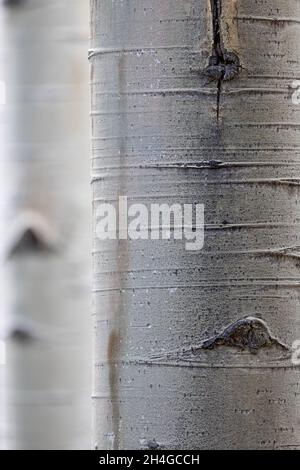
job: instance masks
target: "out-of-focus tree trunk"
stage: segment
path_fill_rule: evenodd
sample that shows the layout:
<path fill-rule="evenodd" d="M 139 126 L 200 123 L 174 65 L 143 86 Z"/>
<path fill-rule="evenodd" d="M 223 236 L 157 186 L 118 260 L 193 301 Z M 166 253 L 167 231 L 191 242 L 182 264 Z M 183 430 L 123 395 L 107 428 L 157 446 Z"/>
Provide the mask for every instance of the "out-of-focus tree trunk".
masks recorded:
<path fill-rule="evenodd" d="M 86 0 L 75 0 L 71 2 L 64 0 L 25 0 L 1 5 L 5 54 L 7 101 L 5 112 L 6 131 L 5 140 L 5 176 L 7 183 L 5 203 L 9 208 L 5 224 L 6 260 L 5 268 L 7 301 L 5 306 L 7 321 L 7 386 L 8 447 L 15 449 L 69 449 L 90 448 L 91 417 L 90 412 L 91 356 L 90 288 L 89 235 L 90 226 L 89 207 L 89 133 L 87 116 L 89 112 L 88 84 L 88 68 L 86 54 L 88 35 L 88 5 Z"/>
<path fill-rule="evenodd" d="M 128 196 L 128 203 L 205 203 L 205 245 L 200 252 L 186 252 L 185 242 L 140 240 L 100 241 L 94 233 L 94 299 L 96 334 L 94 409 L 94 444 L 101 448 L 162 448 L 173 449 L 242 448 L 275 449 L 300 447 L 299 403 L 299 369 L 292 364 L 290 350 L 293 340 L 300 337 L 299 310 L 299 223 L 299 107 L 292 104 L 293 80 L 300 77 L 299 30 L 300 3 L 295 1 L 199 0 L 91 0 L 91 51 L 94 226 L 98 224 L 97 211 L 102 201 L 117 203 L 120 195 Z"/>
<path fill-rule="evenodd" d="M 4 150 L 5 120 L 4 112 L 5 96 L 4 69 L 5 68 L 4 59 L 5 51 L 3 47 L 3 27 L 2 16 L 0 13 L 0 231 L 3 235 L 5 227 L 5 219 L 4 210 L 5 206 L 4 202 L 5 198 L 5 188 L 4 165 Z M 0 450 L 5 449 L 7 424 L 6 424 L 5 401 L 5 343 L 0 334 Z M 0 246 L 0 331 L 2 331 L 4 327 L 4 307 L 5 303 L 4 298 L 5 293 L 4 286 L 3 256 Z"/>

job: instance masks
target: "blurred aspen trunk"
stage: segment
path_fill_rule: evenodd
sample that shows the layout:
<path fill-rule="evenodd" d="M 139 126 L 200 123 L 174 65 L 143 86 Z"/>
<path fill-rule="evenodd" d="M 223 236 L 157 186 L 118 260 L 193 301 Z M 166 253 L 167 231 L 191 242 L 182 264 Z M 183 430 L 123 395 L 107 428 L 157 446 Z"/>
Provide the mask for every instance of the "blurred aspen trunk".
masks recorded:
<path fill-rule="evenodd" d="M 86 55 L 88 36 L 88 5 L 86 0 L 52 0 L 25 0 L 1 4 L 5 55 L 6 106 L 5 111 L 5 173 L 6 185 L 5 204 L 8 208 L 5 227 L 6 329 L 7 340 L 6 389 L 8 432 L 8 447 L 14 449 L 89 449 L 91 444 L 91 424 L 90 401 L 92 346 L 91 347 L 89 233 L 90 229 L 89 202 L 89 124 L 88 66 Z"/>
<path fill-rule="evenodd" d="M 96 332 L 96 353 L 94 393 L 94 445 L 102 449 L 162 448 L 169 449 L 265 449 L 300 448 L 300 406 L 299 369 L 291 362 L 291 346 L 300 336 L 299 258 L 300 254 L 299 155 L 299 108 L 292 101 L 294 80 L 300 78 L 300 3 L 294 0 L 253 2 L 245 0 L 91 0 L 91 63 L 94 226 L 94 308 Z M 128 196 L 128 203 L 183 203 L 201 203 L 205 205 L 205 243 L 202 251 L 185 251 L 185 241 L 139 240 L 100 241 L 97 235 L 98 211 L 103 200 L 117 205 L 119 196 Z"/>
<path fill-rule="evenodd" d="M 5 207 L 5 196 L 4 157 L 4 139 L 6 126 L 5 121 L 4 109 L 5 103 L 5 83 L 4 79 L 5 59 L 4 61 L 5 53 L 3 45 L 4 40 L 3 31 L 3 19 L 0 13 L 0 231 L 3 235 L 5 227 L 5 217 L 4 213 Z M 6 398 L 5 395 L 5 350 L 6 348 L 4 340 L 0 334 L 0 449 L 4 450 L 6 445 L 7 423 L 5 405 Z M 5 292 L 4 287 L 4 283 L 5 277 L 3 267 L 3 255 L 0 248 L 0 332 L 3 331 L 4 325 L 4 308 L 5 304 L 4 297 Z"/>

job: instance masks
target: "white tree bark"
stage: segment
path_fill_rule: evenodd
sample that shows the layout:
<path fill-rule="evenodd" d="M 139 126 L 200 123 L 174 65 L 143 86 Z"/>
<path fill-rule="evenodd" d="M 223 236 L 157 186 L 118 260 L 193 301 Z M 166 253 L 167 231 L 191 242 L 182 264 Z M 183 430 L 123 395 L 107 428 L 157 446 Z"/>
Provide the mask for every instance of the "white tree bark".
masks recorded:
<path fill-rule="evenodd" d="M 86 53 L 88 34 L 88 6 L 86 0 L 42 0 L 27 0 L 22 2 L 9 2 L 1 7 L 3 18 L 7 100 L 5 111 L 7 130 L 5 141 L 5 171 L 7 183 L 5 205 L 9 207 L 6 223 L 6 292 L 10 293 L 5 306 L 7 314 L 7 373 L 8 447 L 14 449 L 90 449 L 91 415 L 90 411 L 91 355 L 90 289 L 89 246 L 89 179 L 88 72 Z"/>
<path fill-rule="evenodd" d="M 300 5 L 298 1 L 196 0 L 91 0 L 91 51 L 94 226 L 98 223 L 97 209 L 102 201 L 115 202 L 121 194 L 128 196 L 129 203 L 205 203 L 205 245 L 201 252 L 186 252 L 183 241 L 101 241 L 94 235 L 94 308 L 96 332 L 96 350 L 94 408 L 94 443 L 98 448 L 235 449 L 300 448 L 299 404 L 299 369 L 292 364 L 290 351 L 293 341 L 300 337 L 299 310 L 299 108 L 292 103 L 292 82 L 300 77 L 299 27 Z"/>
<path fill-rule="evenodd" d="M 3 44 L 3 19 L 0 13 L 0 201 L 2 202 L 0 210 L 0 227 L 1 235 L 4 231 L 5 227 L 5 220 L 4 211 L 5 205 L 3 204 L 5 192 L 4 161 L 4 150 L 5 120 L 4 110 L 5 96 L 4 69 L 4 50 L 2 46 Z M 6 444 L 6 434 L 7 426 L 6 422 L 5 405 L 5 341 L 0 336 L 0 450 L 4 449 Z M 5 306 L 4 297 L 5 292 L 4 289 L 4 281 L 5 277 L 3 272 L 1 254 L 0 255 L 0 332 L 4 325 L 4 304 Z"/>

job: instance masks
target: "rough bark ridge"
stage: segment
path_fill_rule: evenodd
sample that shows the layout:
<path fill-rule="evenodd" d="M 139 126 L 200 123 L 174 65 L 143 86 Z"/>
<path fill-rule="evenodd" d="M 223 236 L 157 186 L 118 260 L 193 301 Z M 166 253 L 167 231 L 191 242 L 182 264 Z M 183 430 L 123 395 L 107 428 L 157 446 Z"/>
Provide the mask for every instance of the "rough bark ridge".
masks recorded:
<path fill-rule="evenodd" d="M 205 246 L 201 252 L 185 252 L 184 242 L 152 241 L 94 241 L 94 309 L 96 332 L 96 350 L 94 408 L 94 443 L 100 448 L 150 448 L 153 444 L 166 449 L 247 448 L 300 448 L 299 408 L 299 371 L 291 363 L 290 350 L 293 340 L 300 337 L 299 312 L 299 181 L 299 108 L 292 103 L 292 82 L 300 77 L 300 3 L 295 0 L 271 0 L 267 1 L 227 0 L 212 2 L 205 0 L 137 0 L 125 1 L 91 0 L 91 78 L 92 94 L 93 190 L 95 215 L 100 202 L 117 201 L 118 195 L 127 195 L 130 202 L 205 203 Z M 229 71 L 231 80 L 223 79 Z"/>

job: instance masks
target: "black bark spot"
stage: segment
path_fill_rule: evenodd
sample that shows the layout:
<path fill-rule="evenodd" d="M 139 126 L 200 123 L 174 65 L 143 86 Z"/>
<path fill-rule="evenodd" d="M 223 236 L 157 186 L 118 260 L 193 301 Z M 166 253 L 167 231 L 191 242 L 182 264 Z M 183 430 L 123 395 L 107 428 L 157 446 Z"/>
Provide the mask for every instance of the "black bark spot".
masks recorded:
<path fill-rule="evenodd" d="M 20 234 L 18 238 L 15 242 L 10 251 L 10 256 L 17 255 L 34 252 L 36 253 L 48 251 L 51 251 L 52 246 L 48 244 L 46 240 L 33 228 L 26 228 L 24 232 Z"/>
<path fill-rule="evenodd" d="M 15 326 L 11 331 L 9 335 L 9 339 L 10 339 L 17 342 L 18 343 L 27 344 L 31 343 L 36 339 L 32 332 L 24 327 L 20 326 Z"/>
<path fill-rule="evenodd" d="M 13 223 L 11 230 L 11 232 L 8 237 L 7 256 L 9 258 L 13 256 L 18 256 L 28 254 L 36 254 L 51 253 L 57 250 L 59 241 L 57 235 L 53 230 L 47 220 L 38 213 L 30 211 L 25 211 L 20 214 Z"/>
<path fill-rule="evenodd" d="M 163 445 L 158 442 L 157 442 L 155 438 L 151 440 L 143 439 L 141 439 L 140 442 L 142 447 L 140 448 L 147 450 L 158 450 L 163 449 Z"/>
<path fill-rule="evenodd" d="M 3 2 L 4 6 L 11 7 L 16 7 L 21 5 L 26 2 L 24 1 L 26 0 L 3 0 Z"/>

